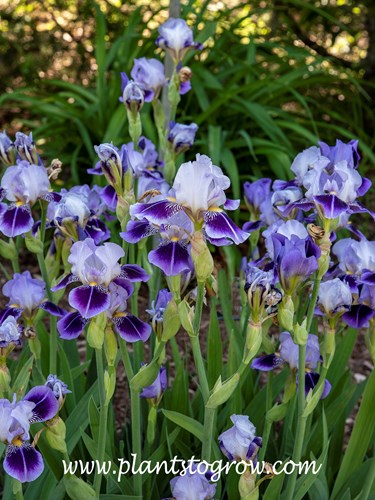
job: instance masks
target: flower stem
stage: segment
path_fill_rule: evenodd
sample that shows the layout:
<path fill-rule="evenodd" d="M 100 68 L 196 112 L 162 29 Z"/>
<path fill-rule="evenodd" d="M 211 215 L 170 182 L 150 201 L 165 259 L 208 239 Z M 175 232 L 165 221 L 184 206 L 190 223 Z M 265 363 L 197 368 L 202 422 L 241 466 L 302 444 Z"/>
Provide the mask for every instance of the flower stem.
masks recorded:
<path fill-rule="evenodd" d="M 209 387 L 205 368 L 200 346 L 199 339 L 199 334 L 201 322 L 203 305 L 205 286 L 204 282 L 198 282 L 198 288 L 195 313 L 193 324 L 194 335 L 191 335 L 190 338 L 194 360 L 198 375 L 199 382 L 202 393 L 203 399 L 206 404 L 209 396 Z"/>
<path fill-rule="evenodd" d="M 138 469 L 142 458 L 141 456 L 142 452 L 141 429 L 141 422 L 140 399 L 139 392 L 130 389 L 131 403 L 131 420 L 132 442 L 132 451 L 135 455 L 135 469 Z M 126 342 L 120 338 L 120 347 L 123 361 L 129 384 L 134 375 L 134 372 L 127 347 Z M 133 483 L 135 495 L 142 497 L 142 478 L 141 474 L 135 474 L 133 478 Z"/>
<path fill-rule="evenodd" d="M 97 457 L 99 464 L 103 464 L 105 456 L 106 440 L 107 431 L 108 411 L 108 404 L 106 404 L 106 398 L 104 382 L 104 372 L 103 353 L 102 349 L 96 349 L 96 359 L 98 379 L 99 388 L 100 408 L 99 434 L 98 443 L 98 448 Z M 102 473 L 96 473 L 94 484 L 95 491 L 99 495 L 101 487 L 102 477 Z"/>
<path fill-rule="evenodd" d="M 216 415 L 216 408 L 209 408 L 205 407 L 204 427 L 204 431 L 202 447 L 202 460 L 207 460 L 205 461 L 210 462 L 211 458 L 212 445 L 212 441 L 214 430 L 214 426 Z"/>
<path fill-rule="evenodd" d="M 305 372 L 306 350 L 306 345 L 299 345 L 299 367 L 298 371 L 299 375 L 298 380 L 298 419 L 295 443 L 293 453 L 293 459 L 294 463 L 298 463 L 301 459 L 303 447 L 305 430 L 306 428 L 306 417 L 303 415 L 305 407 Z M 297 479 L 297 470 L 290 477 L 286 492 L 286 500 L 293 500 L 295 487 Z"/>

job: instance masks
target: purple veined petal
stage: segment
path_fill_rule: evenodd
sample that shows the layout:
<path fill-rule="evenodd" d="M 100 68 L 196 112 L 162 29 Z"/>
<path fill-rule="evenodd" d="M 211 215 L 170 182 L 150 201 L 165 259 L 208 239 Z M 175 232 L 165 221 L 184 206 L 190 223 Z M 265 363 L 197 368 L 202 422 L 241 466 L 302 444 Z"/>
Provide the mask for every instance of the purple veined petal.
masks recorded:
<path fill-rule="evenodd" d="M 151 334 L 152 329 L 150 325 L 142 321 L 138 318 L 130 314 L 126 314 L 122 316 L 115 316 L 112 320 L 115 326 L 117 333 L 126 341 L 132 343 L 136 342 L 140 340 L 143 342 L 147 341 Z"/>
<path fill-rule="evenodd" d="M 347 211 L 349 207 L 348 207 L 347 203 L 344 202 L 334 195 L 319 195 L 314 197 L 315 202 L 322 207 L 323 211 L 325 217 L 329 219 L 333 219 L 337 218 L 341 214 Z"/>
<path fill-rule="evenodd" d="M 87 285 L 83 286 L 80 286 L 72 290 L 69 294 L 68 299 L 71 306 L 79 311 L 83 318 L 89 319 L 107 310 L 110 304 L 110 298 L 108 292 L 100 287 Z"/>
<path fill-rule="evenodd" d="M 51 291 L 54 292 L 64 288 L 69 284 L 73 282 L 78 281 L 78 278 L 71 273 L 70 273 L 62 279 L 53 287 L 51 287 Z"/>
<path fill-rule="evenodd" d="M 373 285 L 375 284 L 375 272 L 365 269 L 362 273 L 361 275 L 360 282 L 364 284 Z"/>
<path fill-rule="evenodd" d="M 263 371 L 270 371 L 274 369 L 278 366 L 284 363 L 284 361 L 281 357 L 274 354 L 269 354 L 271 355 L 265 355 L 254 359 L 251 364 L 251 368 Z"/>
<path fill-rule="evenodd" d="M 192 266 L 190 257 L 187 249 L 178 242 L 168 242 L 170 243 L 160 245 L 157 249 L 150 252 L 149 255 L 149 262 L 157 266 L 168 276 L 175 276 L 186 270 L 190 270 Z"/>
<path fill-rule="evenodd" d="M 343 315 L 342 318 L 349 327 L 356 328 L 361 328 L 367 325 L 368 321 L 375 316 L 375 310 L 374 310 L 367 306 L 362 304 L 357 304 L 352 306 L 350 310 Z"/>
<path fill-rule="evenodd" d="M 314 389 L 318 383 L 320 376 L 318 373 L 314 372 L 306 372 L 305 375 L 305 393 L 306 397 L 309 392 L 309 391 Z M 331 385 L 329 381 L 325 379 L 323 391 L 321 396 L 321 400 L 327 397 L 331 389 Z"/>
<path fill-rule="evenodd" d="M 375 219 L 375 213 L 372 211 L 363 206 L 362 204 L 358 202 L 354 202 L 349 205 L 350 211 L 350 213 L 367 213 L 372 216 L 373 219 Z"/>
<path fill-rule="evenodd" d="M 113 283 L 123 288 L 127 291 L 129 297 L 132 293 L 133 293 L 134 289 L 133 283 L 128 280 L 128 279 L 120 277 L 118 277 L 113 280 Z"/>
<path fill-rule="evenodd" d="M 0 230 L 5 236 L 10 237 L 14 237 L 29 232 L 32 228 L 34 223 L 29 205 L 25 205 L 17 206 L 15 203 L 7 208 L 7 210 L 3 211 L 0 216 Z"/>
<path fill-rule="evenodd" d="M 143 281 L 146 282 L 149 280 L 149 276 L 145 271 L 144 269 L 137 265 L 128 264 L 121 267 L 122 272 L 121 273 L 120 277 L 123 277 L 130 281 L 135 282 Z"/>
<path fill-rule="evenodd" d="M 42 385 L 44 386 L 37 386 L 31 389 L 22 400 L 27 401 L 31 401 L 36 405 L 32 411 L 33 411 L 31 422 L 42 422 L 50 419 L 54 417 L 57 413 L 59 409 L 59 404 L 54 395 L 52 390 L 48 386 Z"/>
<path fill-rule="evenodd" d="M 208 237 L 205 233 L 206 240 L 210 243 L 215 246 L 228 246 L 233 244 L 233 243 L 230 239 L 226 238 L 216 238 L 218 239 Z"/>
<path fill-rule="evenodd" d="M 21 447 L 13 446 L 8 446 L 6 450 L 6 454 L 3 465 L 5 472 L 22 483 L 34 481 L 36 479 L 41 475 L 44 469 L 44 464 L 42 456 L 37 450 L 28 443 L 24 443 Z"/>
<path fill-rule="evenodd" d="M 105 223 L 99 219 L 93 217 L 90 218 L 85 227 L 85 231 L 88 237 L 93 239 L 96 245 L 98 245 L 103 242 L 109 239 L 111 235 L 109 230 Z"/>
<path fill-rule="evenodd" d="M 243 226 L 243 230 L 246 232 L 251 232 L 255 231 L 259 229 L 265 225 L 263 221 L 259 220 L 260 221 L 252 221 L 246 222 Z"/>
<path fill-rule="evenodd" d="M 57 323 L 57 329 L 62 339 L 71 340 L 77 338 L 83 331 L 85 327 L 88 322 L 88 320 L 82 317 L 79 312 L 71 312 L 62 317 Z"/>
<path fill-rule="evenodd" d="M 362 183 L 358 190 L 357 191 L 358 196 L 362 196 L 369 190 L 372 185 L 372 183 L 370 179 L 366 178 L 362 178 Z"/>
<path fill-rule="evenodd" d="M 132 217 L 145 218 L 150 222 L 155 224 L 166 223 L 171 217 L 175 215 L 179 212 L 183 210 L 183 207 L 179 204 L 175 202 L 167 200 L 161 200 L 156 202 L 146 203 L 136 203 L 130 207 L 130 213 Z"/>
<path fill-rule="evenodd" d="M 65 316 L 67 313 L 67 311 L 53 303 L 53 302 L 47 300 L 47 301 L 41 303 L 39 307 L 39 308 L 44 310 L 54 316 L 61 317 Z"/>
<path fill-rule="evenodd" d="M 17 319 L 22 315 L 22 310 L 21 308 L 11 307 L 6 307 L 6 308 L 0 311 L 0 324 L 2 324 L 9 316 L 13 316 L 16 320 Z"/>
<path fill-rule="evenodd" d="M 240 200 L 238 199 L 235 200 L 229 199 L 228 198 L 223 206 L 223 208 L 226 210 L 231 210 L 229 211 L 237 210 L 240 205 Z"/>
<path fill-rule="evenodd" d="M 216 239 L 225 238 L 229 238 L 236 244 L 242 243 L 249 237 L 249 233 L 241 230 L 224 212 L 214 211 L 210 211 L 204 213 L 205 229 L 208 237 Z"/>
<path fill-rule="evenodd" d="M 102 189 L 101 196 L 102 198 L 107 205 L 110 210 L 115 211 L 116 209 L 117 204 L 118 200 L 118 197 L 115 190 L 112 186 L 109 185 Z"/>
<path fill-rule="evenodd" d="M 121 232 L 120 235 L 126 242 L 131 243 L 138 243 L 142 239 L 151 235 L 158 233 L 158 228 L 151 224 L 145 219 L 141 221 L 134 221 L 132 220 L 128 222 L 127 227 L 125 232 Z"/>

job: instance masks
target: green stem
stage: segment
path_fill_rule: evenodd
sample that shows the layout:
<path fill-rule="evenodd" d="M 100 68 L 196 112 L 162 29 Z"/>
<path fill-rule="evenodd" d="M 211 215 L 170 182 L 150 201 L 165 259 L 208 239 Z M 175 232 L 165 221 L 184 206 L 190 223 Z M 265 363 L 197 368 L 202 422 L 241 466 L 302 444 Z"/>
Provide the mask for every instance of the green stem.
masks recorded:
<path fill-rule="evenodd" d="M 216 408 L 209 408 L 205 407 L 204 427 L 204 431 L 202 447 L 202 460 L 205 460 L 210 463 L 211 457 L 212 445 L 212 441 L 214 433 L 214 426 L 216 415 Z"/>
<path fill-rule="evenodd" d="M 106 403 L 106 398 L 104 380 L 104 370 L 103 353 L 102 349 L 96 349 L 96 358 L 98 381 L 99 387 L 100 409 L 99 434 L 98 443 L 98 448 L 97 457 L 99 464 L 103 464 L 105 457 L 108 415 L 108 406 Z M 101 487 L 102 475 L 97 472 L 94 481 L 94 487 L 97 494 L 99 495 Z"/>
<path fill-rule="evenodd" d="M 299 375 L 298 382 L 298 419 L 295 443 L 293 453 L 293 459 L 294 463 L 300 462 L 301 458 L 304 440 L 304 436 L 306 427 L 306 417 L 304 417 L 305 401 L 305 372 L 306 350 L 306 344 L 304 345 L 299 345 L 299 366 L 298 371 Z M 295 487 L 297 479 L 297 470 L 289 478 L 286 494 L 286 500 L 293 500 Z"/>
<path fill-rule="evenodd" d="M 199 383 L 201 389 L 204 402 L 206 403 L 208 399 L 209 395 L 209 386 L 199 341 L 199 334 L 201 322 L 203 305 L 205 286 L 204 282 L 198 282 L 198 287 L 194 320 L 193 321 L 193 325 L 194 335 L 190 336 L 191 345 L 195 364 L 198 374 Z"/>
<path fill-rule="evenodd" d="M 142 453 L 141 430 L 141 422 L 140 399 L 139 392 L 130 389 L 131 403 L 131 420 L 132 442 L 132 451 L 135 455 L 135 468 L 138 468 L 142 459 L 141 455 Z M 134 372 L 127 347 L 126 342 L 120 339 L 120 348 L 125 369 L 128 380 L 130 384 L 130 381 L 134 377 Z M 142 478 L 141 474 L 134 474 L 133 481 L 134 491 L 136 495 L 142 497 Z"/>

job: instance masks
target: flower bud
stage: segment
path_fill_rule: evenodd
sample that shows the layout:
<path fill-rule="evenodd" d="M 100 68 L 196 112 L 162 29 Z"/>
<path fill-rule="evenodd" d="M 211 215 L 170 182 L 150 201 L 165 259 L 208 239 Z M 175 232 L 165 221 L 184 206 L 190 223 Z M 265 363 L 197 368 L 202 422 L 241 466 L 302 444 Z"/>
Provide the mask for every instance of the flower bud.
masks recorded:
<path fill-rule="evenodd" d="M 143 388 L 148 386 L 153 383 L 159 372 L 159 364 L 151 362 L 149 365 L 142 366 L 138 373 L 131 379 L 130 384 L 130 388 L 135 391 L 139 391 Z"/>
<path fill-rule="evenodd" d="M 177 333 L 180 327 L 181 323 L 179 315 L 179 310 L 177 305 L 175 301 L 171 300 L 168 304 L 164 312 L 163 319 L 163 327 L 162 340 L 165 341 L 169 340 L 174 337 Z"/>
<path fill-rule="evenodd" d="M 240 379 L 240 374 L 236 371 L 232 376 L 223 383 L 222 383 L 220 375 L 205 406 L 213 409 L 223 404 L 230 398 L 237 386 Z"/>
<path fill-rule="evenodd" d="M 107 316 L 106 312 L 103 312 L 91 319 L 88 329 L 87 336 L 87 340 L 89 344 L 92 348 L 98 349 L 102 348 L 104 342 L 105 332 L 107 321 Z"/>
<path fill-rule="evenodd" d="M 11 379 L 9 371 L 6 365 L 1 363 L 0 368 L 0 393 L 7 393 L 9 390 Z"/>
<path fill-rule="evenodd" d="M 112 398 L 115 391 L 116 385 L 116 373 L 115 368 L 114 366 L 110 366 L 109 365 L 108 370 L 105 371 L 104 376 L 105 398 L 105 405 L 107 406 L 110 402 Z"/>
<path fill-rule="evenodd" d="M 36 236 L 33 236 L 30 231 L 29 233 L 26 233 L 25 238 L 25 243 L 28 250 L 32 253 L 39 254 L 43 252 L 43 243 L 40 238 L 40 233 L 38 232 Z"/>
<path fill-rule="evenodd" d="M 108 365 L 113 366 L 118 352 L 117 338 L 114 332 L 113 333 L 112 325 L 110 325 L 105 329 L 104 344 L 105 353 Z"/>
<path fill-rule="evenodd" d="M 66 441 L 65 443 L 66 435 L 66 429 L 65 424 L 62 419 L 58 416 L 57 416 L 47 422 L 46 438 L 51 448 L 55 449 L 63 453 L 67 453 Z"/>
<path fill-rule="evenodd" d="M 297 323 L 297 324 L 294 325 L 294 342 L 299 345 L 302 345 L 300 346 L 306 345 L 308 338 L 308 333 L 306 329 L 307 318 L 305 318 L 301 325 Z"/>
<path fill-rule="evenodd" d="M 90 500 L 94 500 L 98 498 L 94 490 L 90 485 L 74 475 L 66 475 L 63 479 L 66 491 L 69 497 L 73 500 L 83 500 L 81 499 Z"/>
<path fill-rule="evenodd" d="M 196 231 L 193 235 L 191 242 L 191 254 L 198 283 L 199 282 L 205 282 L 209 278 L 212 273 L 214 268 L 214 264 L 213 259 L 211 253 L 208 248 L 201 231 Z"/>
<path fill-rule="evenodd" d="M 255 486 L 256 480 L 256 474 L 251 474 L 249 470 L 246 470 L 240 477 L 238 487 L 241 500 L 258 500 L 259 496 L 259 489 Z"/>
<path fill-rule="evenodd" d="M 246 340 L 246 344 L 247 352 L 244 361 L 247 365 L 250 361 L 258 352 L 261 346 L 262 340 L 262 325 L 259 323 L 254 323 L 251 321 L 249 321 L 247 329 Z"/>
<path fill-rule="evenodd" d="M 144 94 L 142 90 L 139 85 L 132 81 L 129 81 L 125 87 L 123 93 L 123 101 L 128 111 L 132 113 L 139 113 L 143 106 L 144 102 Z"/>
<path fill-rule="evenodd" d="M 3 240 L 0 240 L 0 256 L 7 259 L 12 260 L 13 260 L 17 259 L 18 255 L 18 253 L 13 239 L 10 239 L 8 243 Z"/>
<path fill-rule="evenodd" d="M 194 317 L 194 309 L 185 301 L 187 300 L 183 300 L 179 305 L 178 307 L 179 315 L 182 326 L 184 329 L 190 336 L 194 335 L 194 329 L 193 325 Z"/>
<path fill-rule="evenodd" d="M 293 331 L 294 311 L 294 304 L 292 299 L 289 295 L 285 295 L 279 307 L 278 312 L 278 321 L 282 328 L 287 330 L 291 332 Z"/>

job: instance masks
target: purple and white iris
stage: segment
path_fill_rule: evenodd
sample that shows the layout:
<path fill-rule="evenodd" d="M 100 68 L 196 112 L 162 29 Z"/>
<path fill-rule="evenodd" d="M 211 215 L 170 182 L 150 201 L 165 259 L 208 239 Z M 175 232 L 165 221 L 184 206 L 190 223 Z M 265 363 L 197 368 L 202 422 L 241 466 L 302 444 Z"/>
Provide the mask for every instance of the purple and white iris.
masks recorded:
<path fill-rule="evenodd" d="M 353 300 L 351 291 L 349 285 L 337 278 L 320 283 L 319 294 L 317 303 L 319 308 L 329 317 L 341 315 L 346 311 L 349 310 Z"/>
<path fill-rule="evenodd" d="M 163 64 L 159 60 L 152 58 L 150 59 L 143 57 L 142 58 L 134 60 L 134 65 L 130 73 L 130 75 L 135 84 L 144 92 L 144 99 L 147 103 L 157 99 L 166 81 Z M 121 72 L 122 88 L 122 94 L 129 83 L 129 79 L 126 74 L 127 73 Z"/>
<path fill-rule="evenodd" d="M 247 415 L 234 415 L 230 416 L 233 426 L 224 432 L 218 437 L 220 449 L 227 458 L 231 461 L 235 461 L 256 462 L 256 458 L 259 448 L 262 447 L 262 438 L 257 436 L 256 435 L 256 429 Z"/>
<path fill-rule="evenodd" d="M 0 203 L 0 230 L 5 236 L 12 237 L 26 233 L 32 229 L 34 222 L 31 212 L 31 208 L 38 199 L 46 199 L 50 188 L 50 184 L 46 170 L 42 165 L 30 164 L 26 161 L 21 161 L 17 164 L 7 168 L 1 181 L 1 195 L 9 201 L 10 205 L 4 203 Z"/>
<path fill-rule="evenodd" d="M 69 292 L 69 304 L 78 311 L 69 313 L 49 303 L 45 303 L 44 309 L 62 318 L 56 324 L 61 337 L 65 339 L 73 339 L 78 337 L 90 319 L 105 311 L 120 336 L 129 342 L 143 341 L 147 340 L 151 332 L 151 327 L 134 316 L 126 312 L 127 300 L 133 291 L 132 282 L 148 280 L 148 276 L 143 269 L 136 265 L 127 265 L 121 266 L 118 261 L 125 254 L 120 246 L 113 243 L 106 243 L 98 247 L 91 238 L 74 243 L 67 261 L 72 264 L 71 273 L 58 283 L 52 290 L 54 291 L 66 287 L 69 283 L 80 281 L 82 285 Z"/>
<path fill-rule="evenodd" d="M 291 370 L 298 371 L 299 347 L 294 342 L 289 332 L 282 332 L 280 335 L 280 344 L 279 353 L 266 355 L 256 358 L 252 361 L 251 368 L 264 371 L 270 371 L 287 362 Z M 305 389 L 305 395 L 316 386 L 319 380 L 319 374 L 314 371 L 321 360 L 319 341 L 317 335 L 309 334 L 306 346 L 306 358 Z M 327 397 L 331 389 L 331 384 L 325 379 L 324 387 L 321 399 Z"/>
<path fill-rule="evenodd" d="M 347 144 L 337 140 L 336 145 L 332 147 L 322 142 L 316 147 L 312 147 L 297 155 L 291 167 L 296 177 L 296 182 L 305 189 L 305 199 L 295 205 L 300 206 L 303 210 L 307 210 L 315 206 L 322 217 L 328 219 L 335 219 L 344 213 L 368 212 L 365 208 L 355 200 L 367 192 L 371 185 L 370 180 L 361 176 L 357 170 L 359 159 L 358 148 L 358 141 L 351 141 Z"/>
<path fill-rule="evenodd" d="M 53 201 L 49 203 L 47 214 L 48 227 L 54 227 L 75 240 L 90 237 L 98 244 L 110 238 L 110 233 L 105 223 L 99 217 L 104 214 L 108 207 L 102 195 L 103 189 L 97 186 L 91 188 L 87 185 L 82 186 L 76 186 L 69 190 L 62 189 L 60 193 L 61 197 L 60 201 Z"/>
<path fill-rule="evenodd" d="M 31 132 L 27 135 L 21 132 L 16 132 L 16 138 L 14 144 L 19 159 L 24 160 L 31 164 L 41 164 L 41 161 L 36 151 L 36 147 Z"/>
<path fill-rule="evenodd" d="M 162 332 L 163 324 L 163 318 L 165 310 L 168 304 L 172 299 L 172 295 L 168 289 L 161 289 L 158 293 L 155 300 L 152 301 L 151 305 L 151 309 L 147 309 L 146 312 L 150 315 L 154 331 L 160 336 Z"/>
<path fill-rule="evenodd" d="M 196 160 L 182 164 L 177 173 L 171 190 L 168 197 L 159 197 L 148 203 L 137 203 L 130 207 L 130 213 L 133 218 L 146 221 L 150 224 L 163 225 L 169 224 L 171 217 L 179 213 L 185 213 L 194 224 L 195 229 L 202 229 L 208 241 L 219 246 L 233 243 L 240 244 L 248 238 L 249 234 L 237 227 L 226 214 L 223 209 L 235 210 L 239 205 L 239 200 L 227 200 L 225 191 L 230 185 L 229 177 L 225 176 L 220 168 L 212 164 L 211 159 L 203 155 L 197 155 Z"/>
<path fill-rule="evenodd" d="M 21 314 L 21 309 L 5 309 L 0 311 L 0 356 L 3 357 L 15 346 L 21 344 L 21 340 L 22 328 L 17 321 Z M 11 347 L 9 350 L 9 345 Z"/>
<path fill-rule="evenodd" d="M 7 282 L 3 285 L 2 291 L 5 296 L 9 298 L 8 307 L 17 309 L 22 311 L 22 315 L 28 320 L 32 319 L 45 298 L 46 294 L 45 284 L 42 280 L 32 277 L 29 271 L 25 271 L 22 273 L 15 273 L 12 279 Z"/>
<path fill-rule="evenodd" d="M 284 291 L 289 295 L 293 293 L 298 287 L 318 269 L 318 260 L 321 254 L 320 249 L 313 241 L 302 224 L 297 221 L 290 220 L 278 226 L 277 230 L 268 235 L 268 242 L 267 246 L 275 262 L 275 266 L 279 277 L 280 283 Z"/>
<path fill-rule="evenodd" d="M 171 18 L 158 28 L 159 36 L 156 41 L 157 45 L 167 51 L 168 51 L 175 63 L 181 62 L 185 55 L 190 50 L 201 50 L 203 47 L 202 43 L 194 42 L 192 30 L 188 26 L 185 20 L 178 18 Z"/>
<path fill-rule="evenodd" d="M 44 464 L 42 456 L 30 442 L 30 424 L 37 422 L 43 422 L 52 419 L 57 413 L 59 408 L 59 404 L 54 394 L 50 388 L 46 386 L 37 386 L 30 390 L 23 399 L 17 402 L 15 395 L 13 401 L 5 399 L 0 399 L 0 441 L 6 444 L 6 452 L 3 466 L 6 473 L 23 483 L 33 481 L 39 477 L 42 473 L 44 468 Z"/>

